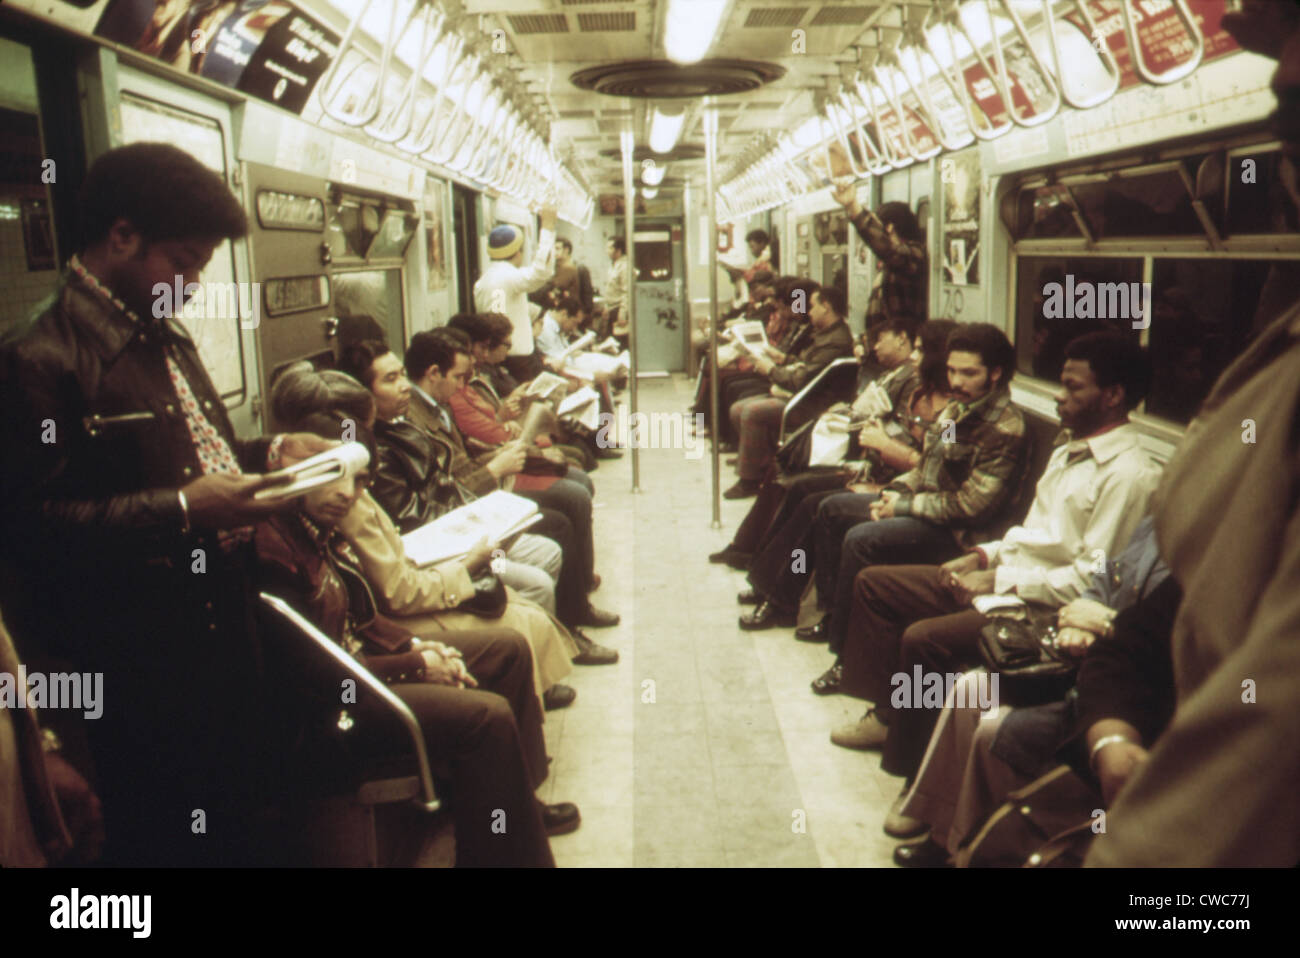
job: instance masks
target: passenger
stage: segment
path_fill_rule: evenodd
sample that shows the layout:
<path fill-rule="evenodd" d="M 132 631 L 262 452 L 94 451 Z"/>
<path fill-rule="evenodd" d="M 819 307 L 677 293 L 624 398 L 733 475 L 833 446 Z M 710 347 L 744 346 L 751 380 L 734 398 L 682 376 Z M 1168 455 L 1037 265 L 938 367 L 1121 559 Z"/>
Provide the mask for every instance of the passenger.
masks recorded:
<path fill-rule="evenodd" d="M 366 489 L 337 527 L 355 550 L 382 612 L 402 619 L 404 628 L 424 635 L 432 630 L 475 630 L 485 622 L 469 605 L 475 594 L 473 575 L 482 571 L 494 551 L 492 544 L 481 543 L 466 559 L 419 569 L 407 556 L 399 533 Z M 290 368 L 277 382 L 271 400 L 277 417 L 320 435 L 337 436 L 350 421 L 354 433 L 370 446 L 376 407 L 372 395 L 351 376 L 332 370 L 316 372 L 305 363 Z M 499 555 L 492 566 L 507 588 L 505 610 L 493 619 L 496 626 L 520 632 L 531 645 L 537 692 L 552 709 L 572 701 L 570 687 L 557 685 L 570 671 L 576 644 L 561 624 L 550 617 L 554 610 L 552 581 L 533 566 L 525 570 L 546 580 L 550 607 L 531 601 L 509 585 L 520 578 L 515 562 Z M 539 537 L 541 546 L 554 546 L 551 540 Z M 505 550 L 506 557 L 515 553 L 514 547 Z M 373 460 L 380 461 L 377 448 Z"/>
<path fill-rule="evenodd" d="M 816 582 L 818 605 L 827 614 L 804 635 L 809 640 L 829 640 L 833 651 L 842 647 L 855 573 L 865 565 L 944 561 L 961 551 L 961 546 L 997 524 L 1014 502 L 1017 488 L 1027 467 L 1028 444 L 1024 418 L 1011 401 L 1007 381 L 1014 370 L 1014 349 L 1000 330 L 988 324 L 961 324 L 949 337 L 947 365 L 952 400 L 927 431 L 919 465 L 892 480 L 880 494 L 842 492 L 820 500 L 811 523 L 793 527 L 785 541 L 774 540 L 750 570 L 750 583 L 765 597 L 741 626 L 749 630 L 794 625 L 796 609 L 810 573 Z M 801 550 L 802 562 L 792 563 L 795 548 Z"/>
<path fill-rule="evenodd" d="M 611 265 L 603 297 L 610 332 L 626 349 L 629 339 L 629 325 L 627 319 L 627 301 L 629 294 L 629 268 L 626 258 L 626 240 L 622 237 L 613 237 L 607 243 L 606 249 Z"/>
<path fill-rule="evenodd" d="M 1293 411 L 1300 406 L 1300 306 L 1299 302 L 1274 319 L 1217 381 L 1167 468 L 1155 501 L 1157 535 L 1163 554 L 1188 601 L 1177 611 L 1172 640 L 1177 706 L 1173 720 L 1135 771 L 1112 808 L 1107 833 L 1093 843 L 1087 865 L 1204 867 L 1293 866 L 1300 860 L 1300 808 L 1294 800 L 1300 754 L 1292 745 L 1300 736 L 1296 699 L 1300 681 L 1296 637 L 1300 632 L 1300 536 L 1295 492 L 1300 459 Z M 1241 12 L 1224 14 L 1223 25 L 1245 49 L 1280 61 L 1271 83 L 1279 102 L 1273 121 L 1282 146 L 1284 179 L 1295 182 L 1300 140 L 1300 6 L 1246 0 Z M 1243 429 L 1255 431 L 1243 442 Z"/>
<path fill-rule="evenodd" d="M 814 332 L 807 321 L 809 309 L 820 286 L 814 282 L 796 277 L 786 277 L 776 282 L 777 306 L 766 326 L 767 346 L 764 353 L 773 362 L 782 363 L 805 347 Z M 756 358 L 729 373 L 725 369 L 719 378 L 719 411 L 722 417 L 720 437 L 723 452 L 737 452 L 736 437 L 730 413 L 731 406 L 744 399 L 769 393 L 772 385 L 770 378 L 755 368 Z"/>
<path fill-rule="evenodd" d="M 1026 786 L 1061 760 L 1056 756 L 1072 735 L 1077 704 L 1068 696 L 1059 701 L 1020 709 L 1004 704 L 992 718 L 977 709 L 952 707 L 952 698 L 944 706 L 913 787 L 900 813 L 930 826 L 927 840 L 895 848 L 894 859 L 903 868 L 941 865 L 1010 792 Z M 1102 571 L 1094 571 L 1089 589 L 1058 612 L 1056 647 L 1065 654 L 1091 657 L 1088 674 L 1095 675 L 1094 643 L 1131 640 L 1116 635 L 1115 617 L 1141 599 L 1146 599 L 1170 574 L 1159 554 L 1151 515 L 1142 520 L 1125 550 Z M 1097 797 L 1079 783 L 1088 805 L 1075 818 L 1086 818 L 1098 804 Z M 1152 688 L 1147 695 L 1120 695 L 1136 706 L 1145 698 L 1163 697 Z M 1107 767 L 1106 802 L 1114 798 L 1114 779 Z M 1115 706 L 1097 709 L 1112 719 L 1121 715 Z M 1166 675 L 1170 669 L 1166 628 L 1163 658 Z M 1111 756 L 1093 755 L 1093 765 Z M 1172 711 L 1172 700 L 1163 714 L 1165 722 Z M 1169 680 L 1166 676 L 1163 698 L 1168 698 Z M 968 673 L 962 681 L 971 681 L 976 673 Z M 961 701 L 977 701 L 967 693 Z"/>
<path fill-rule="evenodd" d="M 813 295 L 809 313 L 813 335 L 796 354 L 781 354 L 779 362 L 763 357 L 756 359 L 754 368 L 772 384 L 774 396 L 748 398 L 731 406 L 729 413 L 734 428 L 739 437 L 738 482 L 724 493 L 725 498 L 734 499 L 756 495 L 776 450 L 783 412 L 789 399 L 810 382 L 831 362 L 851 354 L 853 337 L 843 319 L 847 308 L 843 295 L 833 288 L 823 287 Z"/>
<path fill-rule="evenodd" d="M 39 726 L 37 709 L 29 707 L 15 709 L 0 706 L 0 868 L 93 864 L 98 858 L 104 842 L 102 809 L 99 800 L 84 777 L 59 753 L 60 742 L 51 729 Z M 4 622 L 0 618 L 0 676 L 20 676 L 20 660 Z"/>
<path fill-rule="evenodd" d="M 297 511 L 259 523 L 255 538 L 262 582 L 267 590 L 285 600 L 386 683 L 416 713 L 436 775 L 450 784 L 443 787 L 455 823 L 457 865 L 465 867 L 504 866 L 555 866 L 546 835 L 575 830 L 581 819 L 573 804 L 543 806 L 533 793 L 547 777 L 546 745 L 542 734 L 542 715 L 533 690 L 531 652 L 522 636 L 504 628 L 454 635 L 456 647 L 418 637 L 379 612 L 362 571 L 335 526 L 353 507 L 369 478 L 368 470 L 311 491 L 299 498 Z M 492 827 L 503 811 L 508 828 Z"/>
<path fill-rule="evenodd" d="M 527 294 L 546 285 L 553 273 L 551 263 L 555 237 L 556 211 L 552 206 L 540 211 L 540 228 L 537 251 L 531 264 L 524 266 L 524 233 L 519 227 L 507 224 L 498 225 L 488 236 L 488 253 L 493 261 L 474 285 L 474 302 L 478 312 L 500 312 L 510 319 L 513 329 L 510 352 L 504 364 L 515 378 L 522 382 L 532 380 L 542 369 L 535 350 Z"/>
<path fill-rule="evenodd" d="M 0 473 L 0 508 L 7 565 L 1 601 L 17 644 L 61 654 L 77 672 L 101 672 L 113 696 L 101 719 L 87 724 L 108 834 L 104 860 L 113 864 L 244 863 L 275 854 L 275 836 L 262 835 L 255 812 L 273 800 L 268 779 L 278 742 L 268 733 L 261 642 L 256 625 L 251 524 L 287 506 L 253 496 L 278 480 L 256 475 L 335 446 L 309 434 L 239 441 L 193 343 L 154 289 L 194 283 L 220 243 L 246 234 L 244 211 L 221 177 L 172 145 L 138 142 L 103 154 L 89 169 L 80 193 L 84 246 L 70 261 L 51 305 L 8 332 L 0 349 L 0 399 L 4 460 Z"/>
<path fill-rule="evenodd" d="M 883 465 L 879 457 L 870 457 L 870 447 L 858 443 L 857 456 L 847 452 L 840 467 L 810 466 L 811 434 L 817 423 L 810 423 L 793 433 L 777 453 L 778 472 L 761 485 L 758 497 L 727 547 L 710 555 L 710 562 L 727 564 L 746 571 L 752 559 L 781 528 L 808 495 L 842 489 L 850 482 L 875 478 L 882 482 L 893 475 L 876 475 Z M 897 334 L 881 335 L 875 349 L 886 372 L 876 381 L 894 409 L 901 409 L 919 385 L 917 369 L 923 346 L 919 335 L 915 345 L 906 339 L 906 329 L 900 322 Z M 955 324 L 949 323 L 941 329 L 931 364 L 937 366 L 946 395 L 946 339 L 948 332 Z M 862 398 L 869 394 L 864 390 L 852 406 L 842 405 L 853 423 L 863 418 L 856 411 Z M 890 415 L 884 429 L 893 424 L 903 426 L 904 418 Z M 911 441 L 916 425 L 910 424 L 900 435 Z M 864 427 L 856 438 L 873 439 L 874 431 Z M 833 406 L 822 418 L 841 409 Z M 918 449 L 922 432 L 913 439 Z"/>
<path fill-rule="evenodd" d="M 346 355 L 343 369 L 369 387 L 379 407 L 375 430 L 381 457 L 373 496 L 405 532 L 466 501 L 460 489 L 476 497 L 500 488 L 500 480 L 520 472 L 527 452 L 516 442 L 502 452 L 471 459 L 450 416 L 445 422 L 440 404 L 461 387 L 469 365 L 468 353 L 433 335 L 415 337 L 407 353 L 407 364 L 434 393 L 427 398 L 415 397 L 401 364 L 391 353 L 369 344 Z M 603 627 L 617 624 L 618 616 L 592 607 L 587 593 L 599 583 L 592 577 L 591 496 L 581 484 L 565 480 L 561 489 L 525 493 L 541 507 L 542 519 L 532 527 L 538 535 L 551 539 L 561 548 L 562 560 L 556 583 L 556 616 L 573 632 L 583 651 L 602 657 L 615 654 L 592 643 L 579 630 L 584 625 Z"/>
<path fill-rule="evenodd" d="M 878 328 L 887 319 L 901 319 L 910 323 L 913 331 L 925 320 L 928 282 L 927 258 L 923 228 L 906 202 L 885 202 L 874 212 L 862 208 L 857 199 L 856 184 L 836 186 L 831 196 L 845 208 L 861 240 L 874 254 L 877 260 L 871 291 L 864 319 L 864 343 L 869 350 Z"/>
<path fill-rule="evenodd" d="M 842 690 L 876 704 L 860 721 L 834 730 L 833 743 L 858 750 L 884 747 L 883 770 L 907 780 L 887 824 L 890 834 L 905 838 L 924 830 L 924 824 L 904 817 L 900 811 L 939 715 L 936 709 L 893 707 L 891 694 L 894 675 L 959 673 L 977 662 L 979 631 L 992 620 L 970 605 L 975 597 L 994 594 L 1021 599 L 1033 621 L 1041 621 L 1081 595 L 1090 583 L 1090 569 L 1121 551 L 1144 516 L 1160 473 L 1127 417 L 1146 394 L 1151 371 L 1144 350 L 1122 333 L 1092 333 L 1069 343 L 1056 408 L 1070 440 L 1052 453 L 1025 521 L 998 540 L 975 546 L 960 557 L 940 565 L 876 565 L 862 570 L 852 584 L 852 612 L 845 643 Z"/>
<path fill-rule="evenodd" d="M 580 282 L 578 269 L 572 258 L 573 248 L 571 241 L 562 237 L 557 237 L 555 241 L 555 270 L 550 284 L 552 295 L 551 302 L 555 303 L 566 297 L 578 298 L 580 293 Z"/>

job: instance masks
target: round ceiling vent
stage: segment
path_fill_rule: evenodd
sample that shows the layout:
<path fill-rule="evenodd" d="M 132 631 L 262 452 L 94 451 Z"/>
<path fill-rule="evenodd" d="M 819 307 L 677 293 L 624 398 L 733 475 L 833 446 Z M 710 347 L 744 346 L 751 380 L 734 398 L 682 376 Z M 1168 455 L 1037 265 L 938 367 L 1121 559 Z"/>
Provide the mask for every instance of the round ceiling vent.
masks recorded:
<path fill-rule="evenodd" d="M 646 60 L 611 62 L 579 71 L 571 75 L 571 83 L 582 89 L 613 96 L 654 99 L 693 98 L 710 95 L 725 95 L 752 91 L 785 75 L 786 68 L 770 62 L 733 59 L 712 59 L 686 66 L 678 65 L 666 60 Z"/>
<path fill-rule="evenodd" d="M 651 159 L 658 163 L 665 164 L 669 163 L 703 159 L 706 152 L 703 146 L 692 144 L 678 144 L 669 154 L 659 154 L 652 151 L 648 146 L 636 146 L 633 155 L 634 162 L 639 163 L 646 159 Z M 622 154 L 621 148 L 617 147 L 600 151 L 599 155 L 608 158 L 621 159 Z"/>

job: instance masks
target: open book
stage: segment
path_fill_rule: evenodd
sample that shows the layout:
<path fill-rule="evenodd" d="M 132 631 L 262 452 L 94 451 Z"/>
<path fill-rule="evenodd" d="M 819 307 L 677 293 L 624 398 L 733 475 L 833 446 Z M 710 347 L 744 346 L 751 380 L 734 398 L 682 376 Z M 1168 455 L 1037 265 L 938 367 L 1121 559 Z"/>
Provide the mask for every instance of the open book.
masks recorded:
<path fill-rule="evenodd" d="M 402 537 L 405 552 L 418 566 L 425 566 L 463 557 L 484 538 L 496 544 L 514 535 L 541 519 L 537 504 L 531 500 L 498 490 L 444 515 Z"/>
<path fill-rule="evenodd" d="M 342 479 L 355 474 L 369 466 L 370 458 L 367 448 L 362 443 L 348 442 L 299 462 L 295 465 L 267 474 L 271 477 L 291 476 L 293 480 L 288 484 L 260 490 L 253 494 L 256 500 L 280 500 L 297 496 L 316 488 Z"/>

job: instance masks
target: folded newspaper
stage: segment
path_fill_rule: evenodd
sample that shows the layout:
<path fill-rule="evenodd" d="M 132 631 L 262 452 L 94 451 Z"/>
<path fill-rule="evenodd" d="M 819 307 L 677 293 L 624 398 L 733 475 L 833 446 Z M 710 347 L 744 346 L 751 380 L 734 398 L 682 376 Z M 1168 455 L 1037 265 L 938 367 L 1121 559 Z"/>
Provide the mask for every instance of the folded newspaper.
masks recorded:
<path fill-rule="evenodd" d="M 335 447 L 281 470 L 268 474 L 272 477 L 290 476 L 293 480 L 288 484 L 261 489 L 253 494 L 256 500 L 278 500 L 297 496 L 316 488 L 342 479 L 355 474 L 368 466 L 370 461 L 369 452 L 362 443 L 350 442 Z"/>
<path fill-rule="evenodd" d="M 599 402 L 600 396 L 591 386 L 584 386 L 571 394 L 560 403 L 557 411 L 558 415 L 568 421 L 576 423 L 594 431 L 600 427 Z"/>
<path fill-rule="evenodd" d="M 502 542 L 541 519 L 537 504 L 531 500 L 498 490 L 444 515 L 402 537 L 405 553 L 420 567 L 463 557 L 484 538 L 493 543 Z"/>
<path fill-rule="evenodd" d="M 627 350 L 619 355 L 614 357 L 598 353 L 584 353 L 568 358 L 564 370 L 565 374 L 590 382 L 598 373 L 617 377 L 621 371 L 630 370 L 630 355 Z"/>
<path fill-rule="evenodd" d="M 596 337 L 594 331 L 589 330 L 576 340 L 570 343 L 556 358 L 563 360 L 586 349 L 590 344 L 594 343 Z"/>
<path fill-rule="evenodd" d="M 729 327 L 727 332 L 735 343 L 746 349 L 752 356 L 757 357 L 763 356 L 768 342 L 764 325 L 759 321 L 746 321 Z"/>
<path fill-rule="evenodd" d="M 568 387 L 568 382 L 562 377 L 550 372 L 542 372 L 537 375 L 528 386 L 523 395 L 526 397 L 539 398 L 549 401 L 554 398 L 561 398 L 566 394 Z"/>

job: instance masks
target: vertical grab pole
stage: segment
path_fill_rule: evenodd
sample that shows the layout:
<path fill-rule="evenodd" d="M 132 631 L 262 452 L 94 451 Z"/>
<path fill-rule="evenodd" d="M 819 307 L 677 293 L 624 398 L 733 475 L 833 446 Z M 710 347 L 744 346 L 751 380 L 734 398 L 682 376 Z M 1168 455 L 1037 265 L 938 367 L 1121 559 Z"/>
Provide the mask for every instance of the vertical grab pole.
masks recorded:
<path fill-rule="evenodd" d="M 721 433 L 719 403 L 718 345 L 719 310 L 718 305 L 718 265 L 716 212 L 717 114 L 713 102 L 706 101 L 703 116 L 706 152 L 706 178 L 707 216 L 711 233 L 709 245 L 709 262 L 710 328 L 709 347 L 710 407 L 712 427 L 712 528 L 721 529 L 720 447 L 719 440 Z"/>
<path fill-rule="evenodd" d="M 634 229 L 636 190 L 633 174 L 634 148 L 634 134 L 632 128 L 622 130 L 621 139 L 625 209 L 625 237 L 627 269 L 627 312 L 631 366 L 628 383 L 630 407 L 629 422 L 634 424 L 634 431 L 638 432 L 638 380 L 636 302 L 636 283 Z M 636 442 L 631 442 L 632 492 L 639 493 L 639 434 Z"/>

